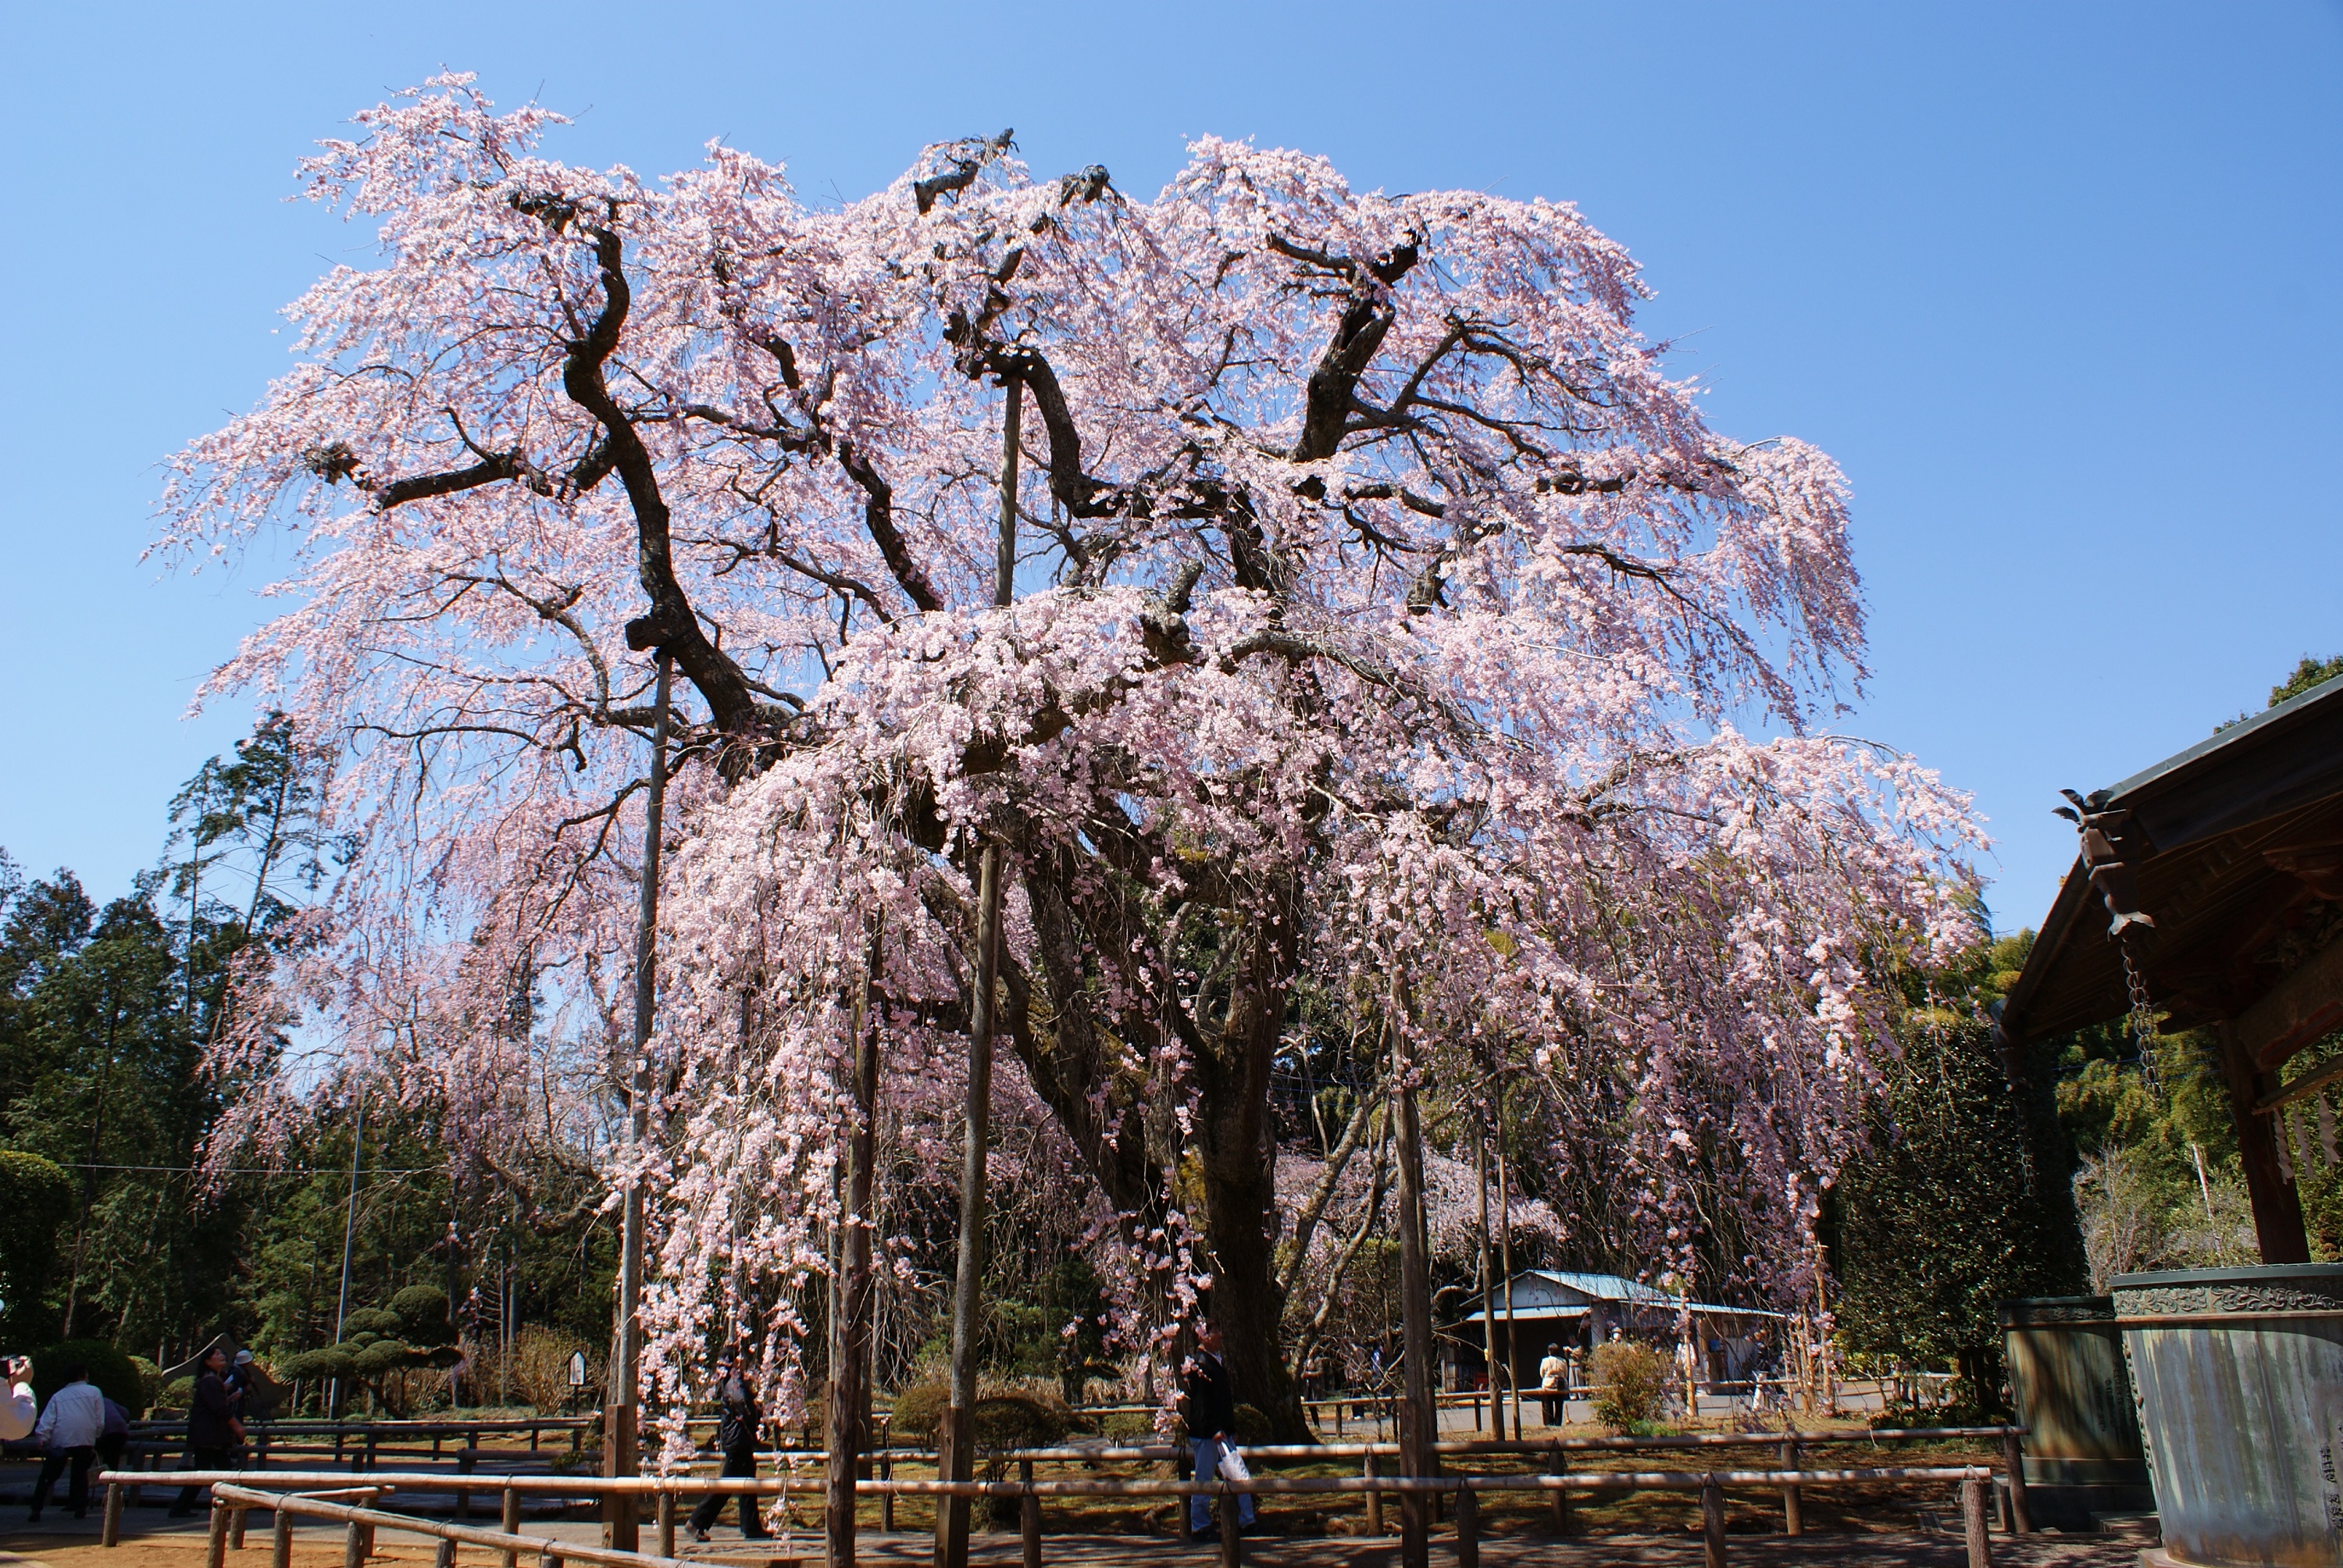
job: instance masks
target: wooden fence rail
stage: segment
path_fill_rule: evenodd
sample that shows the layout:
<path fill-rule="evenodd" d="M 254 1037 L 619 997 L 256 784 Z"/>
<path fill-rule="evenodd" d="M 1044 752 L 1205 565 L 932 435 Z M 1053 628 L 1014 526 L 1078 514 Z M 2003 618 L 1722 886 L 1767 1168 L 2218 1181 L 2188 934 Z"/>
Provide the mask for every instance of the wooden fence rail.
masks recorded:
<path fill-rule="evenodd" d="M 374 1529 L 385 1525 L 439 1538 L 439 1568 L 453 1568 L 453 1545 L 465 1542 L 498 1548 L 511 1568 L 523 1550 L 538 1554 L 547 1568 L 572 1560 L 620 1568 L 664 1568 L 672 1563 L 678 1496 L 813 1493 L 801 1477 L 725 1478 L 671 1475 L 623 1478 L 559 1476 L 478 1477 L 426 1474 L 374 1478 L 373 1487 L 467 1492 L 492 1486 L 504 1493 L 503 1530 L 488 1531 L 328 1501 L 325 1496 L 252 1487 L 258 1479 L 276 1488 L 343 1480 L 339 1473 L 213 1472 L 178 1472 L 181 1483 L 212 1487 L 209 1568 L 224 1568 L 228 1543 L 243 1541 L 243 1513 L 254 1505 L 276 1510 L 275 1568 L 289 1568 L 289 1514 L 307 1513 L 349 1522 L 345 1568 L 363 1568 Z M 1358 1477 L 1143 1478 L 1033 1479 L 1022 1466 L 1018 1480 L 958 1482 L 889 1479 L 858 1481 L 857 1494 L 990 1497 L 1021 1500 L 1024 1568 L 1041 1568 L 1041 1502 L 1055 1496 L 1204 1496 L 1214 1498 L 1222 1525 L 1221 1559 L 1224 1568 L 1240 1568 L 1239 1496 L 1367 1493 L 1371 1525 L 1379 1524 L 1383 1493 L 1453 1495 L 1457 1568 L 1478 1568 L 1478 1498 L 1481 1493 L 1683 1491 L 1700 1494 L 1706 1568 L 1722 1568 L 1725 1561 L 1724 1489 L 1764 1487 L 1792 1497 L 1800 1488 L 1891 1482 L 1956 1482 L 1970 1568 L 1991 1568 L 1986 1494 L 1994 1473 L 1981 1466 L 1916 1466 L 1813 1470 L 1666 1471 L 1383 1477 L 1372 1473 Z M 659 1554 L 624 1553 L 518 1533 L 521 1493 L 598 1496 L 656 1494 Z M 142 1473 L 106 1472 L 97 1478 L 107 1489 L 103 1545 L 118 1545 L 123 1488 Z"/>

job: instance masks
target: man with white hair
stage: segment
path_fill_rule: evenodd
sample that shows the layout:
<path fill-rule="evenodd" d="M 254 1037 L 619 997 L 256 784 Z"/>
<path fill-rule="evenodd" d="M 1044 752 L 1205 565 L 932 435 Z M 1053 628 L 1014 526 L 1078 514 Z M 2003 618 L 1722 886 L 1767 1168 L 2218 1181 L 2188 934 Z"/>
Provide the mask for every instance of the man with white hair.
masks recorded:
<path fill-rule="evenodd" d="M 105 1422 L 104 1401 L 97 1389 L 87 1381 L 86 1368 L 77 1363 L 65 1369 L 65 1383 L 52 1395 L 40 1415 L 33 1435 L 47 1451 L 32 1494 L 29 1522 L 38 1522 L 57 1476 L 70 1466 L 68 1504 L 75 1519 L 86 1518 L 88 1473 Z"/>

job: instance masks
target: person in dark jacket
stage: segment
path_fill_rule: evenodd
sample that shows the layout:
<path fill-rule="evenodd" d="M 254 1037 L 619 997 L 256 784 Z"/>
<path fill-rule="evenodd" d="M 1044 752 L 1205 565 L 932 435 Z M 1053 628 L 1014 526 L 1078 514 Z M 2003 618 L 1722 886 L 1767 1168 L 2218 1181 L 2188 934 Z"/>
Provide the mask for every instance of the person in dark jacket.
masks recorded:
<path fill-rule="evenodd" d="M 762 1413 L 742 1374 L 727 1364 L 719 1368 L 718 1391 L 721 1411 L 715 1442 L 722 1455 L 721 1478 L 753 1478 L 757 1473 L 756 1451 Z M 709 1493 L 701 1500 L 689 1519 L 689 1529 L 697 1542 L 709 1541 L 709 1527 L 720 1516 L 725 1500 L 723 1493 Z M 769 1538 L 761 1520 L 760 1498 L 745 1493 L 739 1497 L 740 1530 L 744 1539 L 756 1540 Z"/>
<path fill-rule="evenodd" d="M 1232 1382 L 1222 1352 L 1222 1338 L 1216 1326 L 1207 1321 L 1197 1328 L 1197 1352 L 1190 1360 L 1183 1387 L 1183 1412 L 1196 1477 L 1205 1481 L 1220 1473 L 1223 1456 L 1234 1450 L 1235 1397 Z M 1208 1541 L 1218 1538 L 1210 1496 L 1196 1493 L 1189 1500 L 1191 1523 L 1195 1539 Z M 1249 1493 L 1239 1495 L 1240 1529 L 1251 1529 L 1255 1520 L 1254 1499 Z"/>
<path fill-rule="evenodd" d="M 228 1365 L 226 1353 L 216 1346 L 205 1355 L 201 1374 L 196 1382 L 188 1422 L 188 1445 L 181 1468 L 195 1471 L 234 1469 L 235 1454 L 242 1441 L 242 1426 L 238 1415 L 239 1395 L 230 1390 L 226 1379 Z M 168 1513 L 172 1518 L 185 1518 L 194 1511 L 201 1486 L 185 1486 Z"/>

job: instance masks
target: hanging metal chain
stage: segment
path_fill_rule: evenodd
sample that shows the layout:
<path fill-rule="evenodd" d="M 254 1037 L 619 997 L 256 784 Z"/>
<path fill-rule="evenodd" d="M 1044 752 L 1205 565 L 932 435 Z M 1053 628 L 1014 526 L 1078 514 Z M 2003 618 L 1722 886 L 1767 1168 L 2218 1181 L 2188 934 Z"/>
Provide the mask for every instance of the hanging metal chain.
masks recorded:
<path fill-rule="evenodd" d="M 2117 938 L 2129 998 L 2128 1027 L 2137 1044 L 2143 1078 L 2151 1095 L 2160 1094 L 2153 1046 L 2158 1032 L 2151 1000 L 2135 953 L 2132 929 L 2125 928 Z"/>

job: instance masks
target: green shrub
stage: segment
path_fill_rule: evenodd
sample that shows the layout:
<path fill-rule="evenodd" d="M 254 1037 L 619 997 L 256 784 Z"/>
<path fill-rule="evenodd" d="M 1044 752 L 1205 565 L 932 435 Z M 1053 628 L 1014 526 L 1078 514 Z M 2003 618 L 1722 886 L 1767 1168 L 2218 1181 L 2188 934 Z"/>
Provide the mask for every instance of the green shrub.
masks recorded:
<path fill-rule="evenodd" d="M 77 1363 L 86 1367 L 90 1382 L 105 1394 L 136 1415 L 145 1412 L 146 1383 L 128 1355 L 103 1341 L 74 1341 L 43 1347 L 33 1352 L 35 1392 L 43 1404 L 65 1383 L 65 1369 Z"/>
<path fill-rule="evenodd" d="M 1240 1447 L 1256 1446 L 1269 1443 L 1272 1440 L 1273 1429 L 1265 1413 L 1252 1404 L 1239 1403 L 1233 1410 L 1233 1434 Z"/>
<path fill-rule="evenodd" d="M 1061 1441 L 1075 1425 L 1074 1412 L 1053 1394 L 1025 1389 L 980 1385 L 972 1413 L 975 1442 L 979 1450 L 995 1452 L 1015 1448 L 1047 1446 Z M 894 1397 L 890 1427 L 893 1433 L 926 1439 L 933 1438 L 949 1401 L 949 1383 L 944 1378 L 930 1378 L 910 1384 Z"/>
<path fill-rule="evenodd" d="M 1637 1424 L 1655 1422 L 1664 1406 L 1670 1365 L 1666 1358 L 1648 1345 L 1627 1340 L 1614 1340 L 1595 1348 L 1591 1362 L 1592 1379 L 1598 1390 L 1594 1411 L 1597 1420 L 1618 1434 L 1631 1434 Z"/>
<path fill-rule="evenodd" d="M 159 1398 L 161 1380 L 161 1369 L 153 1362 L 140 1356 L 133 1355 L 127 1358 L 139 1377 L 141 1389 L 140 1402 L 137 1405 L 130 1407 L 134 1412 L 142 1412 L 151 1406 Z"/>
<path fill-rule="evenodd" d="M 1102 1435 L 1118 1443 L 1132 1445 L 1143 1444 L 1153 1440 L 1156 1434 L 1153 1418 L 1150 1413 L 1136 1412 L 1118 1412 L 1104 1415 L 1102 1422 Z"/>

